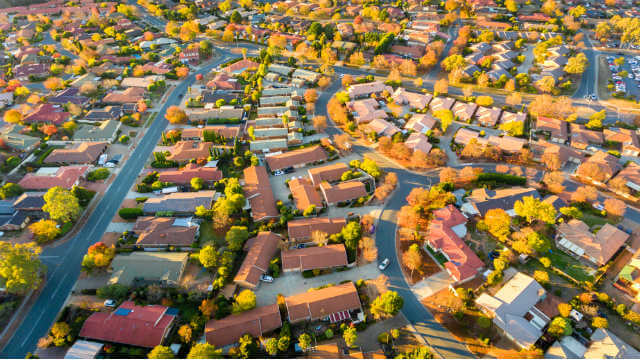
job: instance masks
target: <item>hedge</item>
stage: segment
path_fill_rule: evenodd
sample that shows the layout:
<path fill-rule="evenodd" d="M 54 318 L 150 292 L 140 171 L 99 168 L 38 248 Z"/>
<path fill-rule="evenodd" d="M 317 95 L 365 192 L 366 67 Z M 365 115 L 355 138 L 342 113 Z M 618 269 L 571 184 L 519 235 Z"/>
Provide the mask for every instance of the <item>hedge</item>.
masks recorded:
<path fill-rule="evenodd" d="M 522 186 L 526 184 L 526 178 L 524 177 L 507 174 L 497 173 L 480 173 L 475 181 L 476 185 L 503 185 Z"/>
<path fill-rule="evenodd" d="M 138 208 L 121 208 L 118 213 L 121 218 L 126 219 L 135 219 L 138 217 L 143 215 L 143 213 L 142 209 Z"/>

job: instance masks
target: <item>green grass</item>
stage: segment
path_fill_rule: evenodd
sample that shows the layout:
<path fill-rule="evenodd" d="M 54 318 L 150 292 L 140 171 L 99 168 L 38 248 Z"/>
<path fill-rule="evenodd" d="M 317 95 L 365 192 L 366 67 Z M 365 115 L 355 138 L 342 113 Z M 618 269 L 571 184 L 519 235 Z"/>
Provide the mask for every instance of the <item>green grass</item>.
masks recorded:
<path fill-rule="evenodd" d="M 544 254 L 552 261 L 552 265 L 564 272 L 575 279 L 579 281 L 593 281 L 594 277 L 589 274 L 591 268 L 587 266 L 582 264 L 577 260 L 571 257 L 560 250 L 554 246 L 551 253 Z"/>
<path fill-rule="evenodd" d="M 430 246 L 426 246 L 427 249 L 432 256 L 437 260 L 440 265 L 444 265 L 448 261 L 445 256 L 441 253 L 439 252 L 435 252 Z"/>
<path fill-rule="evenodd" d="M 214 244 L 218 248 L 226 244 L 225 236 L 223 234 L 219 234 L 214 230 L 213 225 L 211 220 L 207 220 L 202 223 L 200 227 L 200 243 L 201 247 L 202 247 L 208 244 Z"/>
<path fill-rule="evenodd" d="M 589 213 L 583 213 L 583 218 L 582 220 L 591 228 L 596 225 L 600 225 L 601 226 L 609 222 L 607 218 Z"/>

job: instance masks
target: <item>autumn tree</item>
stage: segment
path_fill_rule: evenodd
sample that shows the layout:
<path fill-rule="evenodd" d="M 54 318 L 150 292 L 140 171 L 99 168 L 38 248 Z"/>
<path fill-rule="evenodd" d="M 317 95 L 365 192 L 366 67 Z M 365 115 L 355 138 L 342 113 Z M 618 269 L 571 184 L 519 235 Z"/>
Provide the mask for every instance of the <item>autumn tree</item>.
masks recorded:
<path fill-rule="evenodd" d="M 170 106 L 166 111 L 165 117 L 170 123 L 174 124 L 178 124 L 185 123 L 188 119 L 187 115 L 184 110 L 183 110 L 177 106 L 173 105 L 175 106 Z"/>
<path fill-rule="evenodd" d="M 314 128 L 319 132 L 323 132 L 327 127 L 327 120 L 325 116 L 314 116 L 312 120 Z"/>
<path fill-rule="evenodd" d="M 57 223 L 52 220 L 42 219 L 29 225 L 29 229 L 33 235 L 37 243 L 41 244 L 46 243 L 51 241 L 60 235 L 61 231 L 59 228 Z"/>
<path fill-rule="evenodd" d="M 591 202 L 597 199 L 598 193 L 596 188 L 592 186 L 581 186 L 574 191 L 571 195 L 571 201 L 576 202 L 584 203 L 585 202 Z"/>
<path fill-rule="evenodd" d="M 249 289 L 245 289 L 235 296 L 235 301 L 232 305 L 233 309 L 233 313 L 239 313 L 253 309 L 256 305 L 256 296 L 254 292 Z"/>
<path fill-rule="evenodd" d="M 84 257 L 82 261 L 82 265 L 83 269 L 90 270 L 96 268 L 103 268 L 107 267 L 115 256 L 116 250 L 114 246 L 108 246 L 102 242 L 97 242 L 89 247 L 87 253 Z"/>
<path fill-rule="evenodd" d="M 174 358 L 174 354 L 172 350 L 168 346 L 158 345 L 157 345 L 148 353 L 147 357 L 150 359 L 172 359 Z"/>
<path fill-rule="evenodd" d="M 57 186 L 56 187 L 50 188 L 44 196 L 45 203 L 43 207 L 43 211 L 47 212 L 50 218 L 59 222 L 63 223 L 76 220 L 80 216 L 82 209 L 77 198 L 73 194 L 72 192 L 61 187 Z"/>
<path fill-rule="evenodd" d="M 449 182 L 454 183 L 455 183 L 458 175 L 456 169 L 448 167 L 446 167 L 441 170 L 439 174 L 439 178 L 441 183 Z"/>
<path fill-rule="evenodd" d="M 318 231 L 313 231 L 311 235 L 311 239 L 313 243 L 319 246 L 323 246 L 327 244 L 328 240 L 328 234 L 325 232 L 317 230 Z"/>
<path fill-rule="evenodd" d="M 541 160 L 548 170 L 555 171 L 559 170 L 561 167 L 561 161 L 558 153 L 545 151 L 541 158 Z"/>
<path fill-rule="evenodd" d="M 440 120 L 441 130 L 442 128 L 443 133 L 446 133 L 446 131 L 453 121 L 454 120 L 454 116 L 452 111 L 447 109 L 438 109 L 440 110 L 436 110 L 433 114 L 434 117 Z"/>
<path fill-rule="evenodd" d="M 604 206 L 606 211 L 610 214 L 619 217 L 623 217 L 626 210 L 626 204 L 622 201 L 618 199 L 613 198 L 609 198 L 604 201 Z"/>
<path fill-rule="evenodd" d="M 539 199 L 532 196 L 526 196 L 514 203 L 514 210 L 517 215 L 526 218 L 530 224 L 533 220 L 540 220 L 545 222 L 548 224 L 555 224 L 556 211 L 552 204 L 544 202 Z"/>
<path fill-rule="evenodd" d="M 411 271 L 411 277 L 413 277 L 414 271 L 421 269 L 423 262 L 423 258 L 418 245 L 413 243 L 406 252 L 404 252 L 402 257 L 404 265 Z"/>
<path fill-rule="evenodd" d="M 4 114 L 4 121 L 8 123 L 20 123 L 22 120 L 22 113 L 15 109 L 8 109 Z"/>
<path fill-rule="evenodd" d="M 511 217 L 507 214 L 505 210 L 499 208 L 495 208 L 487 211 L 483 221 L 487 228 L 490 233 L 501 241 L 506 241 L 508 237 L 511 232 L 510 228 L 511 222 Z"/>
<path fill-rule="evenodd" d="M 64 82 L 61 78 L 57 77 L 50 77 L 43 82 L 43 86 L 47 89 L 53 91 L 59 90 L 64 88 Z"/>
<path fill-rule="evenodd" d="M 543 182 L 551 192 L 557 194 L 563 192 L 565 187 L 563 186 L 564 180 L 564 173 L 557 171 L 553 171 L 549 172 L 546 172 L 543 178 Z"/>
<path fill-rule="evenodd" d="M 8 242 L 0 241 L 0 279 L 4 279 L 4 286 L 9 294 L 25 295 L 28 291 L 37 289 L 42 281 L 42 275 L 44 275 L 45 267 L 41 262 L 39 256 L 41 252 L 41 248 L 34 243 L 15 244 Z"/>
<path fill-rule="evenodd" d="M 435 82 L 434 87 L 434 92 L 436 95 L 439 94 L 447 94 L 448 92 L 448 81 L 445 79 L 440 79 Z"/>
<path fill-rule="evenodd" d="M 315 103 L 318 97 L 317 91 L 314 89 L 307 89 L 304 94 L 304 96 L 305 102 L 310 103 Z"/>

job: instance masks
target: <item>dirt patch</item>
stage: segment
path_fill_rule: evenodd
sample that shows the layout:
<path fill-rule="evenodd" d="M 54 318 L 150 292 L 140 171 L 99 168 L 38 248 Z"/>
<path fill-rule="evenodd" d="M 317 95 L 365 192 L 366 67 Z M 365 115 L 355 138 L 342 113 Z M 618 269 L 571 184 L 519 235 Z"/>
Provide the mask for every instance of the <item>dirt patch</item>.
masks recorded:
<path fill-rule="evenodd" d="M 22 244 L 34 241 L 31 231 L 27 228 L 20 231 L 13 231 L 5 232 L 5 234 L 2 238 L 2 241 L 6 241 L 15 244 Z"/>
<path fill-rule="evenodd" d="M 396 249 L 400 259 L 400 264 L 404 275 L 410 285 L 413 285 L 422 280 L 432 275 L 441 271 L 440 267 L 434 261 L 431 256 L 424 251 L 421 241 L 415 239 L 413 231 L 406 228 L 399 228 L 396 235 Z M 402 256 L 409 248 L 413 244 L 419 244 L 423 261 L 420 269 L 413 271 L 406 266 L 402 260 Z"/>
<path fill-rule="evenodd" d="M 105 245 L 110 246 L 115 246 L 116 243 L 121 234 L 116 232 L 105 232 L 101 239 L 101 242 L 105 243 Z"/>
<path fill-rule="evenodd" d="M 80 182 L 80 186 L 92 191 L 94 191 L 99 194 L 104 192 L 108 186 L 107 182 L 111 179 L 107 178 L 109 179 L 94 182 L 88 181 L 82 181 Z M 115 176 L 113 173 L 109 175 L 111 177 Z"/>
<path fill-rule="evenodd" d="M 186 267 L 181 281 L 181 285 L 189 290 L 193 290 L 206 291 L 208 286 L 212 284 L 213 280 L 213 275 L 208 271 L 198 264 L 189 262 Z"/>

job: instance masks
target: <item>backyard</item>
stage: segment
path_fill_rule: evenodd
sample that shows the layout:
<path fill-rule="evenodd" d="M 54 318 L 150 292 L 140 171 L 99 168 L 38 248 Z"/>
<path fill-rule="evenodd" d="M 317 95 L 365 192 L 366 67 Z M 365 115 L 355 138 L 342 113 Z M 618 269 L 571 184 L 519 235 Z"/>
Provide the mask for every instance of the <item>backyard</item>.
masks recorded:
<path fill-rule="evenodd" d="M 217 231 L 213 226 L 212 220 L 206 220 L 201 223 L 200 228 L 200 236 L 199 240 L 201 248 L 208 244 L 214 244 L 216 248 L 220 248 L 226 244 L 225 235 L 225 231 Z"/>

